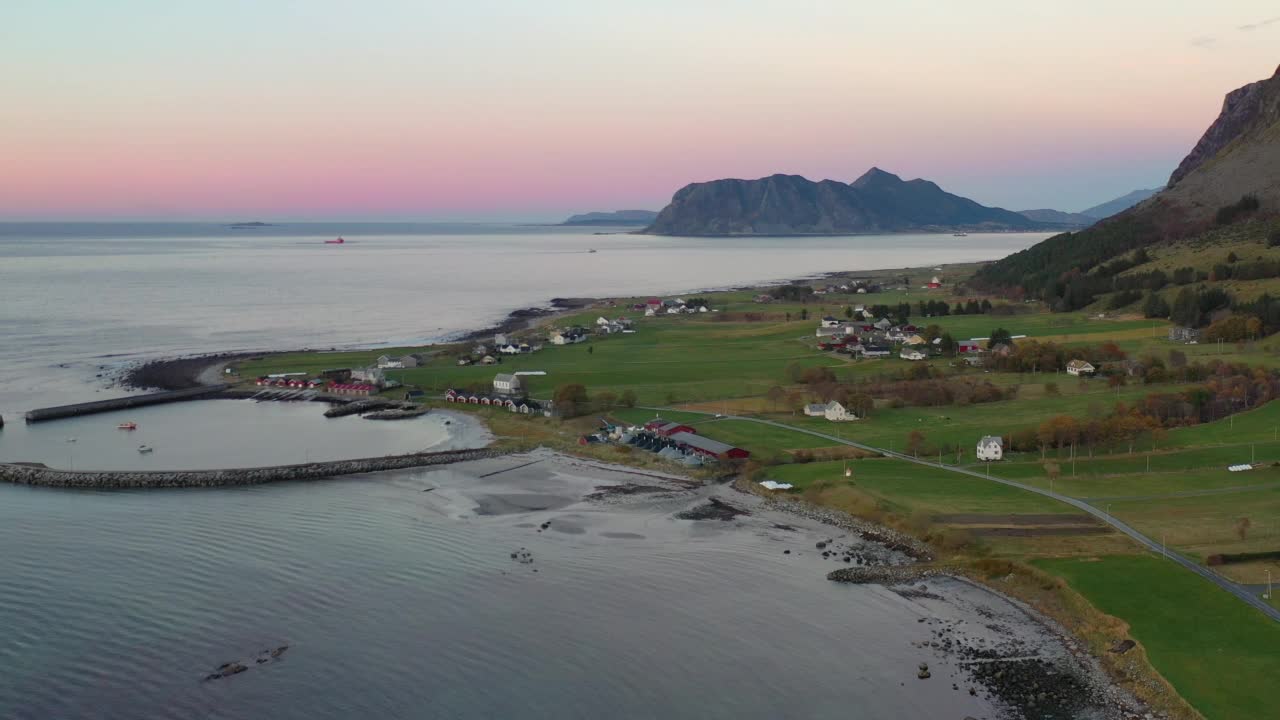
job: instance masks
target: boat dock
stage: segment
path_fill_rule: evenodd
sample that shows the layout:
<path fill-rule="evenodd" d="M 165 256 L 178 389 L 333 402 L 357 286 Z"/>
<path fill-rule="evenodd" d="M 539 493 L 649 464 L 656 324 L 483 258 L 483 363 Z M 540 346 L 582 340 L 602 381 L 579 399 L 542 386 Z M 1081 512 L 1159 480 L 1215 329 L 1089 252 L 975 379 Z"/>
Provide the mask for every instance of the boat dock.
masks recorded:
<path fill-rule="evenodd" d="M 228 388 L 227 383 L 186 389 L 128 396 L 104 400 L 45 408 L 33 409 L 25 414 L 26 422 L 30 423 L 98 413 L 170 402 L 199 398 L 222 392 Z"/>

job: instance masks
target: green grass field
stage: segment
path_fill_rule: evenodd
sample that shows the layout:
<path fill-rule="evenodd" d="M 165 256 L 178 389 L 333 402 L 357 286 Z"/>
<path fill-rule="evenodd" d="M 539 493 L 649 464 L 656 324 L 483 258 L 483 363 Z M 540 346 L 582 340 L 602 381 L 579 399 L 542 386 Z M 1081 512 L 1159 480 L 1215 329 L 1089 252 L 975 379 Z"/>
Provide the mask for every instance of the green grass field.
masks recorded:
<path fill-rule="evenodd" d="M 870 458 L 846 462 L 818 462 L 780 466 L 768 469 L 768 478 L 794 484 L 800 491 L 821 480 L 847 484 L 874 495 L 892 512 L 904 515 L 920 512 L 934 514 L 961 513 L 1078 513 L 1074 508 L 1039 495 L 985 480 L 890 458 Z M 846 481 L 843 474 L 846 466 L 852 469 L 853 477 Z"/>
<path fill-rule="evenodd" d="M 1208 582 L 1177 567 L 1172 563 L 1153 556 L 1116 556 L 1097 559 L 1041 559 L 1033 564 L 1064 579 L 1100 610 L 1128 622 L 1133 637 L 1143 645 L 1151 662 L 1204 717 L 1216 720 L 1246 720 L 1273 716 L 1280 705 L 1280 684 L 1275 681 L 1280 674 L 1280 626 Z"/>

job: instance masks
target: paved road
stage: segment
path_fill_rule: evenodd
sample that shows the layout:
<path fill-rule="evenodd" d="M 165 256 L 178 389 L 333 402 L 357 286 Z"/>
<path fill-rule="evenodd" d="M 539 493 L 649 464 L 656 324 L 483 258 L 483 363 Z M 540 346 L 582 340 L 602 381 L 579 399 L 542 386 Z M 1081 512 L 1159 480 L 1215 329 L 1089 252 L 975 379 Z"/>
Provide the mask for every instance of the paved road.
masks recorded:
<path fill-rule="evenodd" d="M 1270 605 L 1248 589 L 1223 577 L 1194 561 L 1166 548 L 1115 517 L 1083 500 L 1067 496 L 1015 481 L 993 476 L 956 466 L 951 466 L 872 446 L 820 432 L 759 418 L 728 415 L 724 416 L 700 411 L 682 411 L 671 408 L 641 408 L 656 411 L 684 412 L 715 417 L 720 419 L 752 422 L 808 435 L 917 464 L 941 469 L 999 483 L 1054 499 L 1072 506 L 1095 517 L 1128 536 L 1151 551 L 1163 555 L 1174 562 L 1221 587 L 1274 620 L 1280 623 L 1280 610 Z"/>

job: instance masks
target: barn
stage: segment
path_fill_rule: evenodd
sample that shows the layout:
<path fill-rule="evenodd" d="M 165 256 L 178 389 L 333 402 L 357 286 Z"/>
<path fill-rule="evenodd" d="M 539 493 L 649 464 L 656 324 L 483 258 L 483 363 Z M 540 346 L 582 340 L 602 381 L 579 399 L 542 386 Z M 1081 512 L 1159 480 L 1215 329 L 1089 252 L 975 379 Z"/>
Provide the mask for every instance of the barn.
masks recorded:
<path fill-rule="evenodd" d="M 739 448 L 695 434 L 686 432 L 671 434 L 670 439 L 677 443 L 681 448 L 720 460 L 729 459 L 747 459 L 750 455 L 749 451 Z"/>

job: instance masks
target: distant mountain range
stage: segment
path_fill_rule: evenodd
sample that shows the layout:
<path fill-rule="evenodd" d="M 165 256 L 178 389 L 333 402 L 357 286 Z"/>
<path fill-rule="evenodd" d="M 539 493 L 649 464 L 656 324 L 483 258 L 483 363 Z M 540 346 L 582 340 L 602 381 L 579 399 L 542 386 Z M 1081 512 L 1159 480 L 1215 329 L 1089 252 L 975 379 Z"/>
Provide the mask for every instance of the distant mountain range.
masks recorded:
<path fill-rule="evenodd" d="M 800 176 L 780 174 L 754 180 L 726 179 L 690 184 L 678 191 L 645 232 L 653 234 L 700 236 L 773 235 L 832 235 L 873 233 L 955 231 L 1020 231 L 1056 228 L 1011 211 L 984 206 L 969 199 L 946 192 L 932 182 L 922 179 L 908 180 L 874 167 L 851 184 L 830 180 L 812 181 Z"/>
<path fill-rule="evenodd" d="M 561 225 L 596 226 L 641 226 L 648 225 L 654 221 L 658 215 L 656 211 L 644 210 L 619 210 L 610 212 L 592 212 L 574 215 L 564 221 Z"/>
<path fill-rule="evenodd" d="M 1129 208 L 1158 193 L 1161 188 L 1135 190 L 1121 197 L 1100 204 L 1082 211 L 1078 214 L 1099 220 L 1112 216 Z"/>
<path fill-rule="evenodd" d="M 1097 279 L 1108 280 L 1105 272 L 1089 273 L 1136 250 L 1198 236 L 1213 228 L 1246 220 L 1280 218 L 1280 69 L 1270 78 L 1247 85 L 1227 94 L 1219 116 L 1170 177 L 1168 187 L 1085 230 L 1057 235 L 982 268 L 975 278 L 975 285 L 993 288 L 1019 287 L 1064 309 L 1080 308 L 1092 300 Z M 1102 213 L 1110 209 L 1106 204 L 1092 210 Z"/>
<path fill-rule="evenodd" d="M 1125 195 L 1076 213 L 1072 213 L 1049 209 L 1024 210 L 1018 212 L 1036 222 L 1059 225 L 1064 229 L 1082 228 L 1090 226 L 1099 220 L 1112 216 L 1129 208 L 1159 192 L 1159 188 L 1135 190 Z"/>

